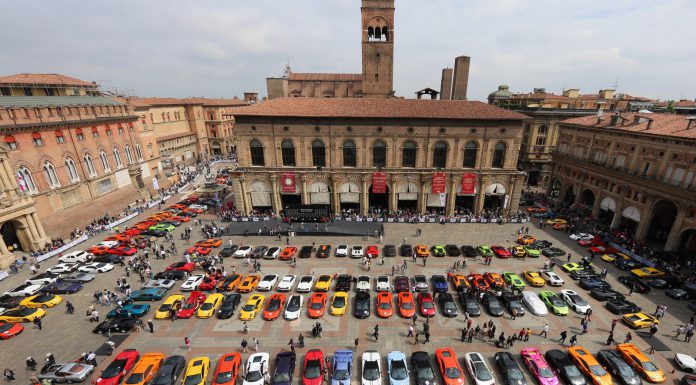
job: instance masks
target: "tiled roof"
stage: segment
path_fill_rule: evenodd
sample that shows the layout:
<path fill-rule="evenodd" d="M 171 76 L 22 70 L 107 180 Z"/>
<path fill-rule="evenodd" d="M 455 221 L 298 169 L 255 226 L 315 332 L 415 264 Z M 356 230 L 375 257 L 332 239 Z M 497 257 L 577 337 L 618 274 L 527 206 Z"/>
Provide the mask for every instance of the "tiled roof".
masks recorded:
<path fill-rule="evenodd" d="M 399 118 L 454 119 L 518 120 L 527 119 L 525 115 L 484 103 L 475 101 L 384 98 L 383 98 L 277 98 L 253 106 L 238 108 L 234 117 L 251 116 L 321 117 L 333 118 L 346 117 L 375 118 Z"/>
<path fill-rule="evenodd" d="M 230 99 L 216 98 L 191 98 L 192 101 L 197 104 L 202 104 L 205 106 L 217 106 L 221 107 L 230 106 L 246 106 L 250 104 L 242 99 L 234 98 Z"/>
<path fill-rule="evenodd" d="M 328 73 L 293 73 L 288 74 L 288 80 L 293 81 L 362 81 L 362 74 Z"/>
<path fill-rule="evenodd" d="M 194 98 L 152 98 L 132 97 L 130 99 L 132 104 L 136 107 L 163 106 L 189 105 L 196 104 L 194 105 L 217 106 L 245 106 L 250 104 L 241 99 Z M 126 99 L 121 99 L 125 102 Z"/>
<path fill-rule="evenodd" d="M 54 107 L 59 106 L 63 107 L 84 106 L 93 106 L 116 105 L 123 104 L 116 100 L 111 98 L 98 96 L 14 96 L 0 96 L 0 107 L 7 108 L 22 108 L 45 107 Z"/>
<path fill-rule="evenodd" d="M 687 116 L 683 115 L 669 114 L 651 114 L 629 113 L 622 114 L 623 124 L 620 119 L 618 126 L 611 126 L 611 114 L 606 113 L 602 115 L 603 119 L 599 124 L 596 115 L 568 119 L 561 122 L 562 125 L 569 124 L 586 126 L 600 128 L 605 128 L 608 130 L 620 130 L 648 135 L 656 135 L 696 139 L 696 128 L 687 130 L 688 122 Z M 645 117 L 644 122 L 638 124 L 634 124 L 634 116 Z M 647 119 L 652 119 L 652 123 L 649 130 Z"/>
<path fill-rule="evenodd" d="M 34 84 L 56 85 L 73 86 L 96 86 L 96 84 L 60 74 L 39 74 L 22 73 L 0 77 L 0 84 L 27 84 L 25 85 Z"/>
<path fill-rule="evenodd" d="M 551 100 L 565 100 L 569 98 L 563 95 L 558 95 L 550 93 L 536 93 L 518 94 L 513 94 L 512 99 L 518 99 Z"/>

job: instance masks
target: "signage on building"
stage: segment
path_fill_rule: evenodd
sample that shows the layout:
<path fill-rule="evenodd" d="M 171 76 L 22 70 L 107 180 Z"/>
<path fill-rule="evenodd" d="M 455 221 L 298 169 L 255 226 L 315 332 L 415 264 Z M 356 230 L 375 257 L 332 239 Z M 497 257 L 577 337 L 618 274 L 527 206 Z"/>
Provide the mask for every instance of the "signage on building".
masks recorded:
<path fill-rule="evenodd" d="M 284 193 L 296 193 L 296 180 L 294 172 L 285 172 L 281 174 L 281 191 Z"/>
<path fill-rule="evenodd" d="M 443 172 L 434 172 L 432 179 L 432 184 L 431 182 L 432 189 L 431 194 L 441 194 L 446 192 L 446 174 Z"/>
<path fill-rule="evenodd" d="M 475 187 L 477 179 L 477 178 L 476 174 L 472 173 L 465 173 L 462 177 L 462 194 L 474 194 L 475 192 Z"/>
<path fill-rule="evenodd" d="M 382 172 L 374 172 L 372 176 L 372 193 L 377 193 L 381 194 L 386 193 L 386 173 Z"/>

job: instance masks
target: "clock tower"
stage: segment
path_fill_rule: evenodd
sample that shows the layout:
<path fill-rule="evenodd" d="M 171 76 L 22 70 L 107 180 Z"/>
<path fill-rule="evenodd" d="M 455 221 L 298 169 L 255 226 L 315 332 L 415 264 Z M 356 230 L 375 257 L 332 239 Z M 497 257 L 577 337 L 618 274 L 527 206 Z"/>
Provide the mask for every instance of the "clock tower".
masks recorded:
<path fill-rule="evenodd" d="M 362 26 L 362 88 L 364 97 L 393 97 L 393 52 L 394 30 L 394 0 L 362 0 L 361 12 Z"/>

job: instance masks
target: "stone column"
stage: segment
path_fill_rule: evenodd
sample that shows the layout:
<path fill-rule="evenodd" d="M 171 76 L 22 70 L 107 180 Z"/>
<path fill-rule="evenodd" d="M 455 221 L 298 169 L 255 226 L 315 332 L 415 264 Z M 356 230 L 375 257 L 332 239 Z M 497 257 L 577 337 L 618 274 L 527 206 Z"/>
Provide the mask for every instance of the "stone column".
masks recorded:
<path fill-rule="evenodd" d="M 482 211 L 484 206 L 485 196 L 485 182 L 481 176 L 479 176 L 480 180 L 479 181 L 479 186 L 475 204 L 475 212 L 478 213 Z"/>
<path fill-rule="evenodd" d="M 245 214 L 249 214 L 251 210 L 251 208 L 249 202 L 249 197 L 247 189 L 245 177 L 239 177 L 240 188 L 242 197 L 242 206 L 241 211 Z"/>
<path fill-rule="evenodd" d="M 302 204 L 309 204 L 310 202 L 309 196 L 307 190 L 307 178 L 306 174 L 301 174 L 302 189 L 301 196 Z"/>
<path fill-rule="evenodd" d="M 426 201 L 427 197 L 426 192 L 427 183 L 424 176 L 421 176 L 418 199 L 418 210 L 420 214 L 424 213 L 426 211 L 427 203 Z"/>
<path fill-rule="evenodd" d="M 360 207 L 361 215 L 367 215 L 368 210 L 369 206 L 368 187 L 368 181 L 369 175 L 362 175 L 361 178 L 362 185 L 361 186 L 361 190 L 360 197 L 361 195 L 360 203 Z"/>
<path fill-rule="evenodd" d="M 39 235 L 42 239 L 47 237 L 47 236 L 44 230 L 36 212 L 31 212 L 31 217 L 34 222 L 37 229 Z"/>
<path fill-rule="evenodd" d="M 2 164 L 2 170 L 0 170 L 0 181 L 5 190 L 10 190 L 14 189 L 14 187 L 11 178 L 10 180 L 12 174 L 8 174 L 7 171 L 7 166 L 6 168 L 7 163 L 4 159 L 0 159 L 0 161 Z"/>
<path fill-rule="evenodd" d="M 340 197 L 338 189 L 338 180 L 334 178 L 333 174 L 331 177 L 331 199 L 333 207 L 334 214 L 336 215 L 340 214 Z"/>
<path fill-rule="evenodd" d="M 9 182 L 8 187 L 13 189 L 18 187 L 16 183 L 13 175 L 14 175 L 7 160 L 4 160 L 1 162 L 4 169 Z"/>
<path fill-rule="evenodd" d="M 390 183 L 389 200 L 389 204 L 388 211 L 396 211 L 397 209 L 397 201 L 396 197 L 397 197 L 396 187 L 397 183 L 395 178 L 392 175 L 391 185 Z"/>
<path fill-rule="evenodd" d="M 644 240 L 652 220 L 653 211 L 653 207 L 650 206 L 645 213 L 641 213 L 641 219 L 635 231 L 634 238 L 638 240 Z"/>
<path fill-rule="evenodd" d="M 687 212 L 687 205 L 677 205 L 678 211 L 672 226 L 669 233 L 664 249 L 666 251 L 672 251 L 678 245 L 680 233 L 682 228 L 683 222 Z"/>
<path fill-rule="evenodd" d="M 272 202 L 272 209 L 277 215 L 280 211 L 280 207 L 278 205 L 277 199 L 278 191 L 278 185 L 277 181 L 278 177 L 276 175 L 272 175 L 270 176 L 272 191 L 272 198 L 271 196 Z"/>
<path fill-rule="evenodd" d="M 619 225 L 621 221 L 622 215 L 620 210 L 618 206 L 614 212 L 614 215 L 613 215 L 610 228 L 612 229 L 616 229 Z"/>
<path fill-rule="evenodd" d="M 24 219 L 29 227 L 31 238 L 32 243 L 38 242 L 40 237 L 39 236 L 38 231 L 34 223 L 33 218 L 32 219 L 30 215 L 24 215 Z"/>
<path fill-rule="evenodd" d="M 592 213 L 591 214 L 593 218 L 597 218 L 600 210 L 601 202 L 600 196 L 596 195 L 595 194 L 595 198 L 592 209 Z"/>
<path fill-rule="evenodd" d="M 0 255 L 6 256 L 5 255 L 9 256 L 11 255 L 9 250 L 8 249 L 6 244 L 5 243 L 3 238 L 1 236 L 0 239 Z"/>
<path fill-rule="evenodd" d="M 455 202 L 457 186 L 455 176 L 450 174 L 451 181 L 450 179 L 450 184 L 447 195 L 445 215 L 450 216 L 454 214 Z"/>

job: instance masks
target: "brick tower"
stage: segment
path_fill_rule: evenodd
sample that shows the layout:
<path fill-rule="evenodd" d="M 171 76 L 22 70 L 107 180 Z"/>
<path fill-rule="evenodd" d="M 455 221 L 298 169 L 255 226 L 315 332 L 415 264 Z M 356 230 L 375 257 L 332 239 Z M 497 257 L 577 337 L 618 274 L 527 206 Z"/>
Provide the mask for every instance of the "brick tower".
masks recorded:
<path fill-rule="evenodd" d="M 393 97 L 393 52 L 394 30 L 394 0 L 362 0 L 361 12 L 362 20 L 362 83 L 364 97 Z"/>

